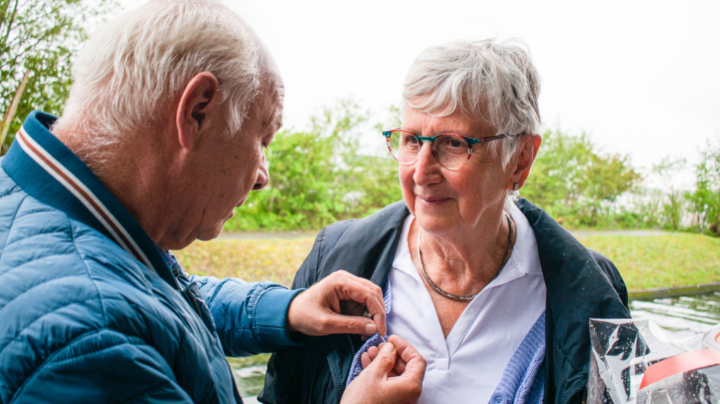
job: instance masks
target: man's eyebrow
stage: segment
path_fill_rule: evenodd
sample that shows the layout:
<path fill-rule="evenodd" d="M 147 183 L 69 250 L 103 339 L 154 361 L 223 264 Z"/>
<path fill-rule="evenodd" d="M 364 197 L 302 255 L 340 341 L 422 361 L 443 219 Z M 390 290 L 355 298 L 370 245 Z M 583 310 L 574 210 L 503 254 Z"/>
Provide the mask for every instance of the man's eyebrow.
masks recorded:
<path fill-rule="evenodd" d="M 283 123 L 283 115 L 281 111 L 279 111 L 276 113 L 275 120 L 275 129 L 278 130 L 282 127 Z"/>

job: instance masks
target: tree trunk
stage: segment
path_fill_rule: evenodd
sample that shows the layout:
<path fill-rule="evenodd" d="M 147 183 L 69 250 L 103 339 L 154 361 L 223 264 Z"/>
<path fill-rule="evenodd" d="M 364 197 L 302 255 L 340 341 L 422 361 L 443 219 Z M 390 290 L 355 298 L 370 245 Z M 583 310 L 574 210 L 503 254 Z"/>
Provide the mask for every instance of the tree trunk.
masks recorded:
<path fill-rule="evenodd" d="M 12 102 L 10 108 L 6 112 L 0 125 L 0 145 L 3 145 L 10 127 L 11 123 L 14 118 L 21 98 L 23 94 L 29 78 L 30 71 L 31 70 L 27 69 L 15 95 Z"/>

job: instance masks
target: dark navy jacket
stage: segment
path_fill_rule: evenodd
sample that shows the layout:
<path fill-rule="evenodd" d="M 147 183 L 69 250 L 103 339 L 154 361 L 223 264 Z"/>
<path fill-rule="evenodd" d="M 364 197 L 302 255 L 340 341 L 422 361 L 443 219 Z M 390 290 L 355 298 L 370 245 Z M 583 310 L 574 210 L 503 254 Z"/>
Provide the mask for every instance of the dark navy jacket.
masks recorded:
<path fill-rule="evenodd" d="M 241 402 L 226 357 L 268 352 L 293 344 L 285 326 L 289 303 L 297 293 L 269 283 L 251 284 L 235 279 L 220 280 L 210 277 L 188 277 L 177 265 L 170 267 L 168 258 L 82 161 L 47 130 L 56 119 L 48 114 L 34 112 L 27 118 L 8 154 L 2 160 L 0 174 L 0 350 L 0 403 L 36 403 L 51 402 L 74 403 L 222 403 Z"/>
<path fill-rule="evenodd" d="M 626 286 L 612 262 L 600 254 L 587 249 L 542 210 L 521 198 L 517 204 L 534 230 L 542 269 L 547 290 L 546 314 L 545 403 L 564 404 L 581 402 L 584 389 L 587 383 L 590 355 L 589 318 L 630 318 Z M 335 271 L 342 269 L 368 279 L 382 287 L 386 285 L 405 219 L 410 212 L 402 201 L 391 205 L 365 219 L 338 222 L 320 231 L 313 248 L 296 275 L 293 288 L 308 287 Z M 363 344 L 358 336 L 338 335 L 315 339 L 305 347 L 288 348 L 278 351 L 271 359 L 266 376 L 265 387 L 258 399 L 265 403 L 339 403 L 354 355 Z"/>

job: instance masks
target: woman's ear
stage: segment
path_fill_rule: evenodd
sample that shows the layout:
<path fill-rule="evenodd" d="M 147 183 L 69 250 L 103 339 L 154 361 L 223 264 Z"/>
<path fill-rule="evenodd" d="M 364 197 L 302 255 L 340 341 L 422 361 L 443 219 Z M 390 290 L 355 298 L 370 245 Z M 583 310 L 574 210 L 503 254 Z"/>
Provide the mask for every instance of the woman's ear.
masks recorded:
<path fill-rule="evenodd" d="M 543 139 L 538 135 L 532 134 L 523 136 L 517 161 L 517 165 L 512 177 L 512 182 L 509 189 L 513 189 L 513 184 L 518 183 L 520 188 L 523 186 L 529 175 L 533 163 L 536 157 Z"/>
<path fill-rule="evenodd" d="M 179 102 L 176 114 L 176 123 L 178 134 L 178 141 L 182 147 L 189 150 L 194 148 L 200 140 L 208 127 L 215 121 L 214 117 L 218 107 L 220 98 L 219 89 L 219 83 L 216 77 L 210 72 L 201 72 L 192 78 L 185 87 Z"/>

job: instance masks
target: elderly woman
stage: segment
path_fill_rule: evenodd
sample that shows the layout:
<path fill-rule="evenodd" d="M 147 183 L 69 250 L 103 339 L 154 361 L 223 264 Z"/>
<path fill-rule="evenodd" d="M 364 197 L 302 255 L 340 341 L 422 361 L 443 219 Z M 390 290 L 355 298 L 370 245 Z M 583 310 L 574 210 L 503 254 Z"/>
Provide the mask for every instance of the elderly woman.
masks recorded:
<path fill-rule="evenodd" d="M 398 161 L 403 201 L 391 205 L 366 219 L 338 222 L 323 230 L 297 275 L 293 287 L 306 287 L 341 269 L 366 278 L 383 288 L 386 302 L 388 332 L 404 338 L 413 345 L 428 362 L 419 403 L 581 403 L 586 385 L 590 357 L 589 318 L 629 318 L 627 291 L 615 266 L 605 257 L 582 246 L 541 209 L 515 196 L 526 180 L 541 143 L 538 97 L 541 82 L 526 50 L 512 43 L 482 42 L 454 43 L 425 50 L 414 62 L 406 78 L 403 95 L 405 104 L 402 127 L 383 132 L 392 156 Z M 309 342 L 305 347 L 280 350 L 270 361 L 261 402 L 336 403 L 347 385 L 376 354 L 379 335 L 364 342 L 358 336 L 329 336 Z"/>

